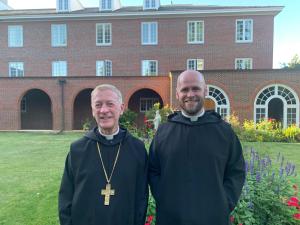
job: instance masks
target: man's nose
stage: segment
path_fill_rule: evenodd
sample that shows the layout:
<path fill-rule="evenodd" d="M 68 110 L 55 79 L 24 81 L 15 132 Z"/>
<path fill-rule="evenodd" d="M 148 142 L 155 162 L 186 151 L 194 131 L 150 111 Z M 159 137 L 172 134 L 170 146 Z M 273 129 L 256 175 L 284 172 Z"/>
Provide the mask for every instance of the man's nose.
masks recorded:
<path fill-rule="evenodd" d="M 106 104 L 103 104 L 101 108 L 100 109 L 101 114 L 102 113 L 106 113 L 108 110 L 108 108 Z"/>
<path fill-rule="evenodd" d="M 192 89 L 190 89 L 189 91 L 188 89 L 187 96 L 188 97 L 193 97 L 194 95 L 194 93 Z"/>

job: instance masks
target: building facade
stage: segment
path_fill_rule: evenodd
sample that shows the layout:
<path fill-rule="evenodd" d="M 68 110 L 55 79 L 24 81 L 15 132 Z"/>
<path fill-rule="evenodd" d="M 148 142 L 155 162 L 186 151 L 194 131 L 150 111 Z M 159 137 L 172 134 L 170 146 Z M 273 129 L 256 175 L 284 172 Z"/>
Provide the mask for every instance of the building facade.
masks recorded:
<path fill-rule="evenodd" d="M 293 86 L 298 79 L 284 70 L 272 71 L 274 17 L 284 8 L 279 6 L 255 7 L 237 7 L 186 5 L 170 5 L 162 6 L 158 0 L 144 0 L 142 6 L 122 7 L 119 0 L 100 0 L 97 8 L 85 8 L 76 0 L 57 0 L 57 9 L 20 10 L 4 9 L 0 11 L 0 130 L 33 129 L 80 129 L 85 121 L 91 119 L 91 113 L 89 105 L 89 94 L 96 85 L 102 83 L 112 83 L 123 91 L 126 107 L 139 113 L 139 120 L 143 119 L 143 114 L 157 101 L 163 105 L 168 104 L 176 107 L 174 92 L 175 88 L 174 83 L 178 72 L 187 69 L 202 70 L 208 77 L 208 83 L 211 85 L 206 107 L 213 108 L 224 116 L 233 111 L 245 118 L 256 120 L 265 117 L 280 119 L 286 126 L 294 122 L 299 124 L 299 90 Z M 263 77 L 268 85 L 274 85 L 275 89 L 266 95 L 273 95 L 282 102 L 283 115 L 274 115 L 268 111 L 268 103 L 249 106 L 249 100 L 253 94 L 249 89 L 249 84 L 261 85 L 252 81 L 255 76 Z M 296 98 L 293 107 L 286 106 L 288 100 L 277 91 L 281 84 Z M 220 105 L 216 99 L 222 95 L 227 99 L 228 105 Z M 237 96 L 244 96 L 245 104 L 239 103 Z M 273 105 L 280 104 L 269 99 Z M 250 90 L 256 90 L 257 86 L 253 86 Z M 286 77 L 291 77 L 292 81 L 286 80 Z M 210 83 L 210 76 L 215 77 Z M 272 109 L 278 111 L 275 105 Z M 266 94 L 262 88 L 262 95 Z"/>

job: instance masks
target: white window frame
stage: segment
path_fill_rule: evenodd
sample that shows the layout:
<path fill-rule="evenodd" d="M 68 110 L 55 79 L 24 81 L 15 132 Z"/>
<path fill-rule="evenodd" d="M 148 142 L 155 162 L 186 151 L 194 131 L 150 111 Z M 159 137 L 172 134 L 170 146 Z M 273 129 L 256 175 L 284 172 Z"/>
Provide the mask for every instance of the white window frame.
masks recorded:
<path fill-rule="evenodd" d="M 144 45 L 157 45 L 158 43 L 158 23 L 156 22 L 142 22 L 141 25 L 141 44 Z M 147 38 L 149 40 L 144 40 L 144 33 Z M 152 29 L 153 27 L 151 26 L 155 25 L 154 29 Z"/>
<path fill-rule="evenodd" d="M 158 61 L 156 60 L 142 60 L 141 65 L 141 72 L 142 76 L 157 76 L 158 74 Z M 151 65 L 149 64 L 154 63 L 155 63 L 155 72 L 152 72 L 151 74 Z"/>
<path fill-rule="evenodd" d="M 21 25 L 9 25 L 8 28 L 8 47 L 23 47 L 23 26 Z"/>
<path fill-rule="evenodd" d="M 112 24 L 110 23 L 97 23 L 96 26 L 96 46 L 108 46 L 112 45 Z M 103 42 L 98 42 L 98 29 L 102 29 L 102 36 Z M 106 26 L 109 26 L 109 40 L 110 38 L 109 42 L 105 42 L 106 40 L 105 41 L 106 33 Z"/>
<path fill-rule="evenodd" d="M 187 21 L 187 43 L 190 44 L 203 44 L 204 42 L 204 27 L 205 29 L 204 25 L 204 21 L 202 20 L 198 20 L 196 21 Z M 195 25 L 193 26 L 197 27 L 197 22 L 202 24 L 202 34 L 200 29 L 199 32 L 195 27 L 195 32 L 193 36 L 193 40 L 190 40 L 190 32 L 191 32 L 189 28 L 190 26 L 188 25 L 193 24 Z M 199 35 L 200 39 L 201 40 L 197 40 L 198 35 Z M 200 33 L 198 34 L 196 33 Z"/>
<path fill-rule="evenodd" d="M 111 11 L 113 8 L 113 1 L 111 0 L 100 0 L 100 4 L 99 7 L 100 5 L 100 10 L 103 11 Z"/>
<path fill-rule="evenodd" d="M 156 0 L 144 0 L 143 8 L 144 10 L 151 9 L 158 9 L 159 7 L 158 1 Z"/>
<path fill-rule="evenodd" d="M 9 77 L 24 77 L 24 63 L 22 62 L 9 62 Z M 15 74 L 13 74 L 12 69 L 15 69 L 16 70 Z"/>
<path fill-rule="evenodd" d="M 112 61 L 110 60 L 97 60 L 96 63 L 96 76 L 112 76 Z M 100 66 L 104 67 L 100 70 Z"/>
<path fill-rule="evenodd" d="M 197 58 L 195 59 L 187 59 L 187 69 L 192 70 L 204 70 L 204 59 Z M 193 65 L 194 63 L 193 68 L 190 66 L 192 61 Z M 201 65 L 203 66 L 200 66 Z"/>
<path fill-rule="evenodd" d="M 51 43 L 52 47 L 63 47 L 67 46 L 67 25 L 65 24 L 51 24 Z"/>
<path fill-rule="evenodd" d="M 249 70 L 253 69 L 253 59 L 251 58 L 235 58 L 235 69 L 238 70 Z M 237 62 L 239 61 L 243 62 L 240 64 L 242 64 L 242 68 L 238 68 L 239 63 Z M 247 64 L 249 64 L 249 68 L 247 68 Z"/>
<path fill-rule="evenodd" d="M 66 12 L 70 11 L 70 1 L 68 0 L 57 0 L 56 5 L 57 3 L 57 11 L 60 12 Z"/>
<path fill-rule="evenodd" d="M 63 77 L 67 76 L 68 72 L 68 68 L 67 61 L 53 61 L 52 64 L 52 76 L 55 77 Z"/>
<path fill-rule="evenodd" d="M 249 43 L 253 42 L 253 19 L 249 19 L 250 18 L 246 19 L 237 19 L 236 22 L 236 26 L 235 39 L 236 43 Z M 243 24 L 242 30 L 243 28 L 242 33 L 242 40 L 238 40 L 238 22 L 242 22 Z M 246 24 L 247 22 L 251 22 L 250 29 L 250 33 L 251 31 L 250 35 L 249 40 L 246 40 Z"/>
<path fill-rule="evenodd" d="M 144 113 L 148 111 L 152 108 L 155 103 L 159 102 L 159 99 L 157 98 L 140 98 L 140 102 L 139 106 L 140 112 Z M 145 110 L 142 109 L 142 101 L 145 101 Z M 152 105 L 150 108 L 148 105 L 149 101 L 151 101 L 153 102 L 149 105 L 153 104 Z"/>

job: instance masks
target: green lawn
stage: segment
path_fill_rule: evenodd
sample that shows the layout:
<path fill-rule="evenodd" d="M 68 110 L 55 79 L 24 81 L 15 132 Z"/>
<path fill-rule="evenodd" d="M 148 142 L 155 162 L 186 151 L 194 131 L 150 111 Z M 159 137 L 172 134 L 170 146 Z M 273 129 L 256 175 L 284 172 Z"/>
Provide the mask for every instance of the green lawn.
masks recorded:
<path fill-rule="evenodd" d="M 69 144 L 83 134 L 81 133 L 54 134 L 30 133 L 0 132 L 0 225 L 53 225 L 58 224 L 57 211 L 57 195 L 63 170 L 65 157 L 69 149 Z M 287 160 L 291 161 L 297 165 L 298 174 L 300 171 L 300 144 L 274 143 L 243 143 L 243 146 L 253 146 L 258 152 L 270 154 L 275 159 L 280 151 Z M 300 175 L 292 181 L 300 185 Z"/>

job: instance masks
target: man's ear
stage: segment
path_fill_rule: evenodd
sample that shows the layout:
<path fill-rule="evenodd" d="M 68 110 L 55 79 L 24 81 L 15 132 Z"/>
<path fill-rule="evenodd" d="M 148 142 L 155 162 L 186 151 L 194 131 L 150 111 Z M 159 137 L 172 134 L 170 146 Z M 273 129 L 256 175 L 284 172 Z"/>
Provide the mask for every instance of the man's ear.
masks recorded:
<path fill-rule="evenodd" d="M 125 108 L 125 104 L 123 102 L 120 107 L 121 109 L 120 115 L 123 115 Z"/>
<path fill-rule="evenodd" d="M 205 83 L 204 95 L 205 97 L 208 96 L 208 88 L 206 84 Z"/>

